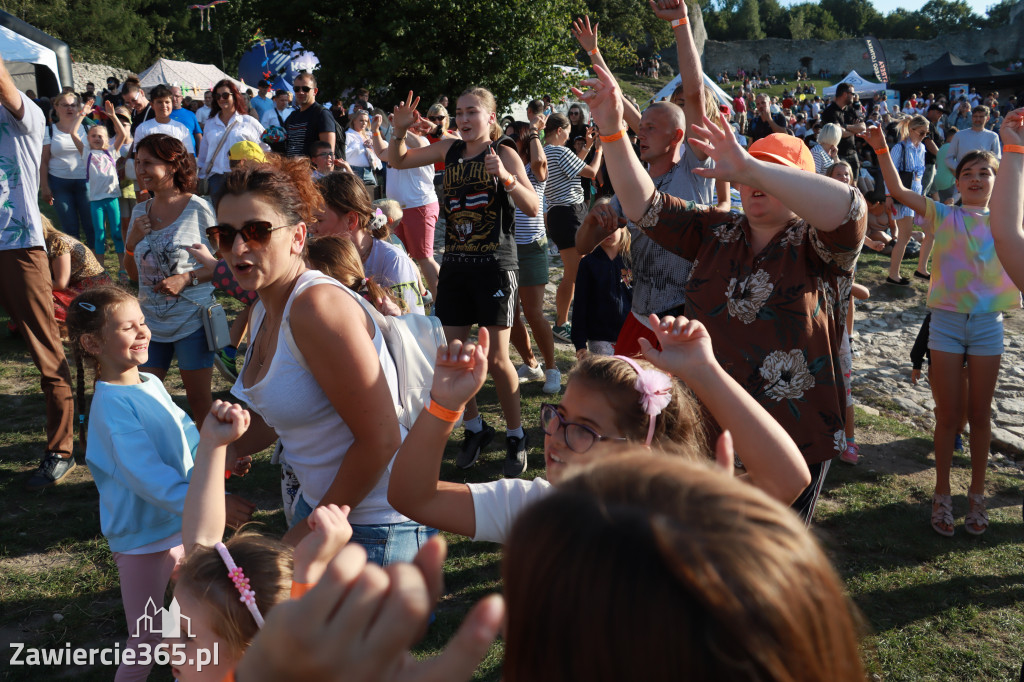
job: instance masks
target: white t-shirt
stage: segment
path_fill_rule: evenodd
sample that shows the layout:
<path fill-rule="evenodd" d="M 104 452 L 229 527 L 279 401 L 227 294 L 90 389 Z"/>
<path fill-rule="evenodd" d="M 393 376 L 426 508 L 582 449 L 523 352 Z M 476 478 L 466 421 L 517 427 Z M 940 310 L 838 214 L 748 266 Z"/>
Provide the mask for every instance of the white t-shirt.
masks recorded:
<path fill-rule="evenodd" d="M 532 480 L 514 479 L 505 479 L 484 483 L 468 483 L 474 506 L 476 532 L 472 540 L 504 543 L 511 528 L 519 514 L 529 505 L 544 498 L 554 490 L 552 484 L 545 479 L 539 477 Z"/>
<path fill-rule="evenodd" d="M 383 287 L 391 289 L 397 297 L 406 301 L 410 313 L 425 314 L 419 280 L 419 272 L 412 260 L 402 249 L 386 241 L 374 239 L 364 267 L 365 274 Z"/>
<path fill-rule="evenodd" d="M 165 134 L 175 138 L 182 142 L 185 146 L 188 152 L 195 155 L 194 139 L 189 130 L 185 125 L 172 119 L 165 123 L 160 123 L 154 118 L 141 123 L 137 128 L 134 134 L 135 146 L 142 139 L 150 135 L 157 134 Z"/>
<path fill-rule="evenodd" d="M 195 112 L 197 121 L 202 129 L 205 123 L 211 114 L 211 110 L 209 106 L 202 106 Z"/>
<path fill-rule="evenodd" d="M 433 181 L 434 175 L 434 168 L 432 164 L 420 167 L 400 170 L 389 167 L 387 169 L 387 181 L 386 185 L 388 198 L 398 201 L 402 209 L 412 208 L 429 205 L 438 201 Z"/>
<path fill-rule="evenodd" d="M 62 179 L 75 180 L 84 180 L 86 171 L 82 154 L 77 148 L 71 135 L 63 132 L 54 124 L 49 124 L 44 127 L 43 140 L 43 146 L 50 146 L 49 174 Z M 87 132 L 84 126 L 80 126 L 78 135 L 84 146 L 88 147 Z"/>
<path fill-rule="evenodd" d="M 350 128 L 346 130 L 345 149 L 345 159 L 351 166 L 370 167 L 374 165 L 371 158 L 370 152 L 366 146 L 364 139 L 360 133 Z"/>
<path fill-rule="evenodd" d="M 110 198 L 117 198 L 121 197 L 120 186 L 116 169 L 116 162 L 120 155 L 118 150 L 100 150 L 86 149 L 83 154 L 86 167 L 87 184 L 89 200 L 94 201 Z"/>

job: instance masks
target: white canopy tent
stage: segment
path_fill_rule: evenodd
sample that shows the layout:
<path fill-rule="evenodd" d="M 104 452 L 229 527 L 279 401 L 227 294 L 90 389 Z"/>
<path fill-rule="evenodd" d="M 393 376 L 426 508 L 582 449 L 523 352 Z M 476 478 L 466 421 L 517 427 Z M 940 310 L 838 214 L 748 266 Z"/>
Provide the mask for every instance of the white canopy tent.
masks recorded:
<path fill-rule="evenodd" d="M 140 83 L 143 89 L 147 90 L 159 84 L 176 85 L 180 87 L 184 95 L 194 97 L 211 88 L 219 81 L 223 79 L 231 80 L 243 93 L 246 88 L 255 88 L 229 76 L 213 65 L 163 59 L 160 59 L 140 74 Z"/>
<path fill-rule="evenodd" d="M 871 95 L 878 91 L 885 91 L 886 87 L 884 84 L 870 82 L 862 77 L 854 70 L 838 83 L 822 89 L 822 97 L 834 97 L 839 83 L 849 83 L 853 85 L 857 94 L 862 95 L 864 94 Z"/>
<path fill-rule="evenodd" d="M 0 52 L 3 56 L 4 62 L 10 62 L 39 65 L 44 67 L 53 73 L 54 80 L 59 83 L 59 75 L 57 56 L 53 50 L 38 43 L 4 26 L 0 26 Z M 33 67 L 19 69 L 15 67 L 9 67 L 16 84 L 20 90 L 32 89 L 36 88 L 36 75 Z M 28 81 L 22 84 L 20 76 L 24 76 Z"/>
<path fill-rule="evenodd" d="M 732 101 L 732 97 L 719 87 L 707 74 L 703 74 L 704 83 L 713 90 L 718 98 L 720 104 L 728 107 L 731 113 L 733 106 Z M 649 100 L 644 104 L 644 108 L 653 102 L 660 101 L 664 98 L 670 97 L 672 93 L 681 82 L 681 77 L 678 73 L 674 78 Z"/>

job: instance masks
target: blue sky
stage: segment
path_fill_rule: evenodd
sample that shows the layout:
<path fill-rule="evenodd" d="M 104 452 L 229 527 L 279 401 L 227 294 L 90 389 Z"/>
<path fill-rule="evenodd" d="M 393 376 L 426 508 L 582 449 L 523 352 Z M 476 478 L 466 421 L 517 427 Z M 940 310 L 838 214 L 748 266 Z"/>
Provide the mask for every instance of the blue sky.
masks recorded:
<path fill-rule="evenodd" d="M 895 9 L 901 7 L 909 11 L 913 11 L 919 9 L 924 4 L 924 0 L 917 1 L 909 0 L 872 0 L 872 4 L 884 15 L 889 13 Z M 996 4 L 999 0 L 967 0 L 968 4 L 971 6 L 975 13 L 981 16 L 985 16 L 986 8 Z M 795 4 L 806 0 L 782 0 L 782 4 L 787 5 Z"/>

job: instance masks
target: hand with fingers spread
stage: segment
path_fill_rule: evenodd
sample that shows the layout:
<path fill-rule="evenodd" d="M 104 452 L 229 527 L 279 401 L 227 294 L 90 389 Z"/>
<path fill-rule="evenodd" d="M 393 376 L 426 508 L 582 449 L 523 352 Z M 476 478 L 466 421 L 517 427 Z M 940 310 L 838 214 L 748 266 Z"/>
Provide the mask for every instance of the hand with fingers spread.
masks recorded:
<path fill-rule="evenodd" d="M 730 127 L 721 128 L 705 115 L 703 119 L 703 125 L 692 124 L 691 129 L 690 144 L 702 151 L 716 163 L 712 169 L 703 168 L 694 169 L 694 173 L 703 177 L 744 183 L 754 160 L 739 143 Z"/>
<path fill-rule="evenodd" d="M 487 360 L 490 342 L 488 330 L 482 327 L 479 331 L 477 344 L 463 342 L 457 339 L 451 341 L 446 348 L 442 348 L 438 351 L 431 393 L 431 400 L 437 400 L 438 404 L 448 409 L 459 410 L 479 391 L 486 379 L 488 367 Z"/>
<path fill-rule="evenodd" d="M 667 316 L 659 319 L 657 315 L 651 314 L 649 319 L 662 350 L 655 349 L 651 343 L 645 339 L 640 339 L 641 350 L 646 358 L 658 368 L 685 381 L 692 376 L 695 370 L 717 366 L 717 361 L 714 356 L 710 335 L 702 323 L 682 316 L 677 317 Z"/>
<path fill-rule="evenodd" d="M 663 20 L 670 21 L 680 19 L 687 18 L 688 10 L 685 0 L 648 0 L 650 6 L 656 17 Z"/>
<path fill-rule="evenodd" d="M 574 20 L 572 28 L 572 33 L 579 43 L 583 50 L 589 53 L 597 49 L 598 37 L 598 23 L 591 24 L 589 16 L 585 16 Z"/>
<path fill-rule="evenodd" d="M 322 576 L 331 562 L 352 537 L 353 531 L 348 519 L 350 508 L 347 504 L 340 507 L 333 504 L 317 506 L 304 521 L 312 531 L 299 542 L 294 551 L 294 564 L 293 581 L 299 583 L 315 584 Z"/>
<path fill-rule="evenodd" d="M 611 134 L 620 129 L 623 118 L 622 94 L 619 85 L 611 73 L 596 63 L 593 67 L 597 77 L 582 80 L 580 84 L 585 90 L 573 87 L 573 94 L 589 106 L 595 124 L 607 134 Z"/>
<path fill-rule="evenodd" d="M 497 634 L 505 613 L 500 595 L 488 596 L 473 608 L 444 651 L 432 659 L 416 661 L 409 651 L 425 630 L 432 609 L 441 593 L 441 569 L 446 551 L 444 540 L 435 537 L 422 548 L 413 564 L 394 564 L 384 569 L 366 562 L 365 552 L 359 545 L 348 545 L 333 559 L 319 583 L 301 599 L 279 604 L 267 615 L 265 624 L 236 669 L 236 679 L 251 682 L 291 679 L 349 682 L 448 682 L 469 679 Z"/>
<path fill-rule="evenodd" d="M 394 108 L 393 119 L 393 126 L 398 137 L 403 136 L 408 129 L 423 119 L 417 110 L 420 100 L 419 96 L 414 98 L 413 92 L 409 91 L 406 101 L 402 102 Z"/>

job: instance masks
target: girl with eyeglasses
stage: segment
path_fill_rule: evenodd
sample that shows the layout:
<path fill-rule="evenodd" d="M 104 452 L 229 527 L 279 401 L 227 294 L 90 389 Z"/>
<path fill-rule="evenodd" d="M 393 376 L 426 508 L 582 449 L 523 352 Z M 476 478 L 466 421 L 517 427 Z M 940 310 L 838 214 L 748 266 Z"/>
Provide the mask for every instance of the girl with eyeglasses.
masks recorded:
<path fill-rule="evenodd" d="M 420 415 L 397 454 L 387 498 L 397 510 L 432 527 L 486 541 L 503 542 L 516 517 L 527 505 L 546 496 L 564 480 L 571 466 L 599 460 L 635 446 L 683 456 L 709 457 L 699 406 L 694 394 L 727 431 L 718 441 L 715 457 L 731 465 L 733 437 L 752 483 L 785 504 L 792 502 L 810 481 L 810 473 L 797 446 L 776 421 L 716 362 L 707 330 L 696 320 L 649 316 L 663 350 L 657 351 L 644 339 L 640 340 L 649 362 L 620 356 L 586 356 L 572 371 L 560 405 L 545 404 L 541 410 L 546 478 L 502 480 L 470 485 L 437 480 L 446 442 L 465 405 L 483 385 L 486 376 L 489 337 L 483 328 L 477 345 L 454 340 L 438 354 L 429 407 Z"/>

